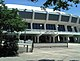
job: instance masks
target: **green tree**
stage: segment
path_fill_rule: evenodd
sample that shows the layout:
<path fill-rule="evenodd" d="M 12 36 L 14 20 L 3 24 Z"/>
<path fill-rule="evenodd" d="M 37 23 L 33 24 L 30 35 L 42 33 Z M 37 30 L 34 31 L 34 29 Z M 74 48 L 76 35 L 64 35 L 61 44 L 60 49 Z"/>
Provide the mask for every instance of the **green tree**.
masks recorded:
<path fill-rule="evenodd" d="M 0 9 L 0 28 L 1 30 L 5 30 L 18 31 L 24 30 L 26 26 L 26 22 L 22 21 L 22 17 L 21 19 L 20 16 L 18 14 L 18 10 L 17 9 L 13 9 L 11 10 L 7 8 L 8 7 L 4 5 L 6 4 L 1 4 Z M 6 29 L 6 27 L 7 27 L 7 28 Z"/>
<path fill-rule="evenodd" d="M 3 0 L 0 0 L 0 56 L 10 56 L 18 54 L 17 53 L 18 47 L 17 43 L 19 42 L 16 40 L 17 38 L 15 34 L 14 36 L 12 35 L 9 36 L 8 34 L 9 32 L 14 33 L 14 31 L 18 31 L 16 32 L 21 31 L 25 29 L 27 24 L 25 23 L 27 22 L 22 21 L 22 19 L 18 14 L 18 9 L 11 9 L 11 10 L 6 6 L 5 5 Z M 6 36 L 4 42 L 2 46 L 3 35 L 5 35 Z M 7 34 L 3 34 L 4 29 L 5 30 L 7 31 Z"/>
<path fill-rule="evenodd" d="M 74 4 L 77 8 L 77 4 L 79 4 L 80 2 L 80 0 L 46 0 L 45 4 L 44 2 L 42 8 L 44 9 L 48 7 L 52 6 L 54 10 L 59 10 L 63 9 L 64 10 L 69 10 L 71 6 L 72 7 Z M 39 0 L 30 0 L 33 2 L 37 2 Z"/>

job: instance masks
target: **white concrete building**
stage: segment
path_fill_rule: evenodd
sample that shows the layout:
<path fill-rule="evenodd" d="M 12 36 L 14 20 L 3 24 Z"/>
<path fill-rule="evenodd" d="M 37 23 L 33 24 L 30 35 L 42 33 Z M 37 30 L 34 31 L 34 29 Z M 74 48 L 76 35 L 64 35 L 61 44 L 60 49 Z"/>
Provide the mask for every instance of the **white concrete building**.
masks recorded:
<path fill-rule="evenodd" d="M 22 5 L 8 4 L 5 5 L 9 7 L 7 8 L 15 8 L 19 9 L 19 13 L 18 13 L 23 19 L 24 22 L 25 20 L 28 24 L 28 28 L 26 25 L 27 29 L 24 31 L 19 33 L 22 35 L 20 35 L 20 39 L 22 39 L 26 38 L 26 40 L 29 39 L 33 40 L 34 43 L 56 43 L 60 42 L 58 43 L 73 42 L 80 42 L 80 18 L 79 16 L 75 16 L 71 14 L 67 14 L 63 12 L 57 11 L 53 11 L 53 9 L 48 9 L 44 10 L 39 7 L 26 6 Z"/>

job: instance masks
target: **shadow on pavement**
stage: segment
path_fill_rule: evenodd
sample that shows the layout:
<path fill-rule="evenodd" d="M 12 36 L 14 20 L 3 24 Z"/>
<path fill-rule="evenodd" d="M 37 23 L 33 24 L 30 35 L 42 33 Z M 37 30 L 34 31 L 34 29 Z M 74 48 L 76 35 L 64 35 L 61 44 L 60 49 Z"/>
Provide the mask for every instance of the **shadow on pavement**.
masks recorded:
<path fill-rule="evenodd" d="M 48 59 L 42 59 L 40 60 L 37 61 L 54 61 L 56 60 Z"/>

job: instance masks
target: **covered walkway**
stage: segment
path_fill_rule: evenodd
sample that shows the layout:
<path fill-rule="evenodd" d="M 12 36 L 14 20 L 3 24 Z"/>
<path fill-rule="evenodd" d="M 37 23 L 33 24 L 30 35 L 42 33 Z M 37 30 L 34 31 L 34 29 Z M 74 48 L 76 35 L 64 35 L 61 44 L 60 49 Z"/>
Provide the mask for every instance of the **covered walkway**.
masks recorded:
<path fill-rule="evenodd" d="M 52 31 L 48 30 L 44 31 L 46 30 L 28 30 L 26 31 L 19 32 L 20 36 L 20 39 L 26 40 L 30 39 L 33 40 L 34 43 L 60 43 L 73 42 L 73 43 L 76 42 L 78 42 L 76 43 L 80 42 L 80 32 L 60 32 L 54 31 L 50 30 Z"/>

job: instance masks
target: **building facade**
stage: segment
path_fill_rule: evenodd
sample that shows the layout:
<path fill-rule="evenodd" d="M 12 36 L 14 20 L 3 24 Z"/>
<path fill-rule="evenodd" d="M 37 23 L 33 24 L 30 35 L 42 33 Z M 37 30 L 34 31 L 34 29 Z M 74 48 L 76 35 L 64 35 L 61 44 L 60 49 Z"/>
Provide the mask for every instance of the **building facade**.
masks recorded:
<path fill-rule="evenodd" d="M 10 8 L 15 8 L 19 9 L 18 15 L 19 14 L 23 19 L 23 21 L 27 22 L 27 25 L 25 31 L 18 32 L 20 33 L 20 40 L 24 40 L 24 39 L 28 40 L 29 39 L 33 40 L 34 43 L 56 43 L 60 42 L 58 43 L 73 42 L 80 42 L 80 17 L 78 16 L 73 15 L 71 14 L 67 14 L 63 12 L 57 11 L 53 11 L 53 9 L 48 9 L 44 10 L 39 7 L 25 6 L 21 5 L 7 4 L 5 4 L 9 7 L 8 8 L 12 9 Z"/>

